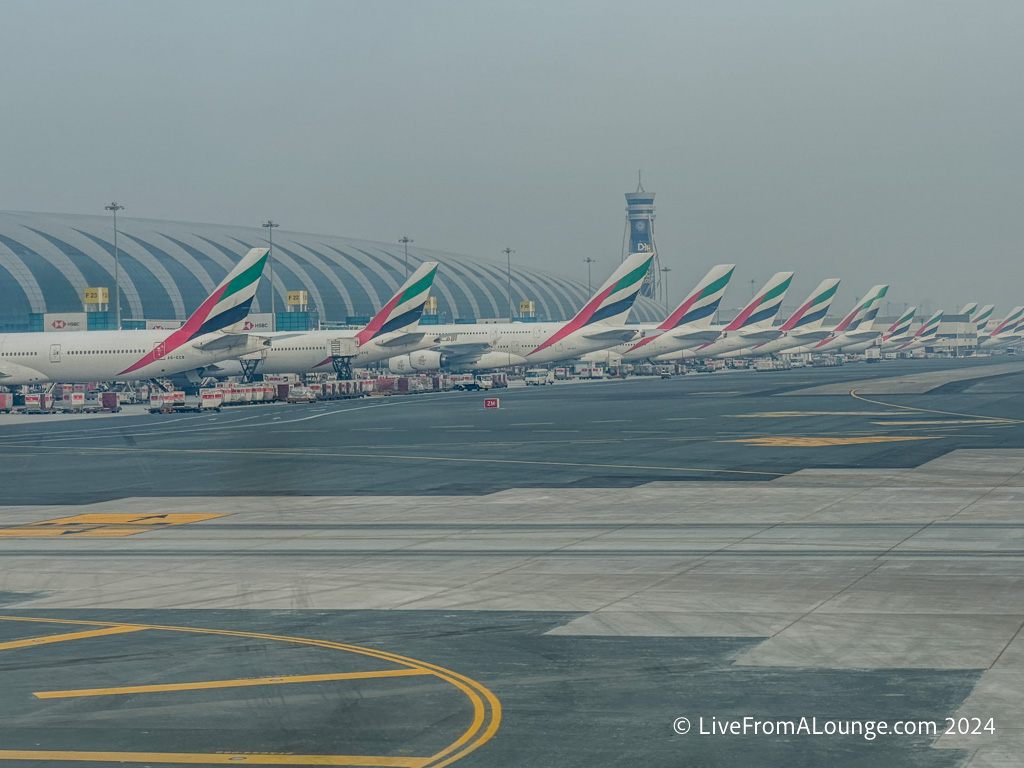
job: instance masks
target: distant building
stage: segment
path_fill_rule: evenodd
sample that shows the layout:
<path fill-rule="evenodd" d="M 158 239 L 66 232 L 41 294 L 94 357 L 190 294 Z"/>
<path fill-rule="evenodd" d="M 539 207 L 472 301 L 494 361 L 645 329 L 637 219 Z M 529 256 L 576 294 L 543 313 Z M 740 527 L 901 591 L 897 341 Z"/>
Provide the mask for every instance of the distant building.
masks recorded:
<path fill-rule="evenodd" d="M 109 307 L 113 306 L 114 270 L 113 224 L 109 216 L 0 212 L 0 330 L 14 331 L 40 327 L 42 314 L 83 312 L 86 288 L 109 288 Z M 183 321 L 207 296 L 247 248 L 268 245 L 266 228 L 175 222 L 118 217 L 122 319 L 139 323 L 144 320 Z M 372 315 L 388 300 L 405 278 L 405 257 L 401 245 L 279 230 L 274 233 L 274 283 L 276 309 L 282 314 L 288 309 L 288 292 L 306 291 L 307 309 L 326 322 L 343 323 Z M 436 316 L 439 322 L 506 316 L 508 306 L 505 262 L 414 247 L 409 248 L 409 267 L 433 259 L 441 263 L 432 293 L 437 299 Z M 536 319 L 566 320 L 589 298 L 585 282 L 548 271 L 512 265 L 512 302 L 534 301 Z M 636 321 L 662 320 L 665 311 L 652 300 L 639 298 L 632 317 Z M 254 313 L 270 312 L 269 269 L 252 308 Z M 616 265 L 608 261 L 607 273 Z"/>

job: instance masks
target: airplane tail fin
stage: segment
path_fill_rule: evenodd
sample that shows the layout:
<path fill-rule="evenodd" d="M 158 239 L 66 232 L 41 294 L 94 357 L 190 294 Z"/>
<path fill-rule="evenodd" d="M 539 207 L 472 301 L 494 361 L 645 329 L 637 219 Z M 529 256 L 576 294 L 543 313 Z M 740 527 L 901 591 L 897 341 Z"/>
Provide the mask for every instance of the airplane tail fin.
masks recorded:
<path fill-rule="evenodd" d="M 732 322 L 728 324 L 724 330 L 729 331 L 769 327 L 779 310 L 792 279 L 794 272 L 777 272 L 755 296 Z"/>
<path fill-rule="evenodd" d="M 976 313 L 971 317 L 971 321 L 975 326 L 978 334 L 982 334 L 990 319 L 995 305 L 985 305 Z"/>
<path fill-rule="evenodd" d="M 713 316 L 718 308 L 735 268 L 731 263 L 713 267 L 684 300 L 669 316 L 665 321 L 658 326 L 659 330 L 670 330 L 683 325 L 691 325 L 697 327 L 709 327 Z"/>
<path fill-rule="evenodd" d="M 591 299 L 569 323 L 581 327 L 599 322 L 609 325 L 624 325 L 627 317 L 637 297 L 644 279 L 653 260 L 653 252 L 640 252 L 629 255 L 610 276 Z"/>
<path fill-rule="evenodd" d="M 959 311 L 958 314 L 965 315 L 972 316 L 978 308 L 979 305 L 976 303 L 969 303 L 963 306 Z"/>
<path fill-rule="evenodd" d="M 877 285 L 870 289 L 865 295 L 863 299 L 859 300 L 833 331 L 837 335 L 848 331 L 859 330 L 870 330 L 871 326 L 880 306 L 881 301 L 888 289 L 889 285 Z"/>
<path fill-rule="evenodd" d="M 916 313 L 916 307 L 910 307 L 904 314 L 883 333 L 882 337 L 884 341 L 898 340 L 908 335 L 913 319 Z"/>
<path fill-rule="evenodd" d="M 200 336 L 218 331 L 231 331 L 247 317 L 256 293 L 269 252 L 268 248 L 252 248 L 217 286 L 213 292 L 185 322 L 181 327 L 172 331 L 163 342 L 119 375 L 138 370 L 163 357 L 184 344 Z"/>
<path fill-rule="evenodd" d="M 934 338 L 937 335 L 939 327 L 943 317 L 944 311 L 940 310 L 935 313 L 926 321 L 922 325 L 918 330 L 914 337 L 918 341 L 927 341 Z"/>
<path fill-rule="evenodd" d="M 998 324 L 989 335 L 989 338 L 994 338 L 1003 334 L 1007 334 L 1016 328 L 1024 316 L 1024 306 L 1018 306 L 1013 308 L 1009 314 L 1001 321 Z"/>
<path fill-rule="evenodd" d="M 580 328 L 597 323 L 608 326 L 623 326 L 634 303 L 654 257 L 653 252 L 639 252 L 631 254 L 625 259 L 581 310 L 568 322 L 528 354 L 533 354 L 551 346 Z"/>
<path fill-rule="evenodd" d="M 424 310 L 439 262 L 428 261 L 420 264 L 385 305 L 356 336 L 360 345 L 364 344 L 376 337 L 393 331 L 406 330 L 416 327 Z"/>
<path fill-rule="evenodd" d="M 826 279 L 819 284 L 800 307 L 781 327 L 781 331 L 802 330 L 818 330 L 823 323 L 841 280 L 837 279 Z"/>
<path fill-rule="evenodd" d="M 218 285 L 213 292 L 185 322 L 179 330 L 188 332 L 186 341 L 208 333 L 223 330 L 241 330 L 231 328 L 244 320 L 249 313 L 270 250 L 266 248 L 252 248 Z"/>

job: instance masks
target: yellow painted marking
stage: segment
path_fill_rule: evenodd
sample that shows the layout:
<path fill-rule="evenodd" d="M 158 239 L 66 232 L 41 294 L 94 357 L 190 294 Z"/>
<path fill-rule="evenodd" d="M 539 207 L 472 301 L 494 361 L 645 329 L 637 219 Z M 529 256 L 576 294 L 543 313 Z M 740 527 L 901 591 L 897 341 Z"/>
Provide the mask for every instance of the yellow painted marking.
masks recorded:
<path fill-rule="evenodd" d="M 404 669 L 294 676 L 282 676 L 185 683 L 161 684 L 112 688 L 87 689 L 37 692 L 33 695 L 40 699 L 69 698 L 159 692 L 214 689 L 316 682 L 343 680 L 412 676 L 432 674 L 426 669 L 408 668 Z"/>
<path fill-rule="evenodd" d="M 0 643 L 0 650 L 22 648 L 82 639 L 140 631 L 146 627 L 132 626 L 113 626 L 108 628 L 71 633 L 37 637 L 8 642 Z"/>
<path fill-rule="evenodd" d="M 952 425 L 975 424 L 994 424 L 1007 425 L 1003 419 L 966 419 L 964 420 L 921 420 L 899 421 L 873 421 L 872 424 L 884 426 L 911 425 Z"/>
<path fill-rule="evenodd" d="M 719 442 L 743 443 L 754 446 L 787 447 L 820 447 L 906 441 L 942 439 L 940 436 L 872 436 L 839 438 L 817 437 L 796 437 L 778 436 L 776 437 L 761 437 L 723 441 Z"/>
<path fill-rule="evenodd" d="M 336 755 L 255 754 L 242 752 L 232 753 L 168 753 L 50 751 L 0 750 L 0 760 L 35 760 L 125 763 L 227 764 L 238 765 L 315 765 L 383 767 L 392 768 L 423 768 L 444 765 L 431 763 L 429 757 L 408 757 Z"/>
<path fill-rule="evenodd" d="M 732 418 L 780 418 L 826 416 L 891 416 L 893 412 L 885 411 L 776 411 L 774 412 L 757 412 L 742 414 L 729 414 L 728 416 Z"/>
<path fill-rule="evenodd" d="M 87 513 L 78 515 L 39 522 L 10 528 L 0 529 L 0 537 L 52 537 L 70 535 L 92 537 L 106 537 L 129 536 L 162 527 L 185 524 L 227 516 L 228 513 L 178 513 L 156 514 L 121 513 Z"/>
<path fill-rule="evenodd" d="M 196 634 L 251 638 L 336 649 L 396 663 L 412 669 L 423 670 L 461 690 L 471 701 L 474 713 L 472 723 L 461 736 L 446 748 L 428 757 L 382 757 L 374 756 L 266 754 L 240 752 L 199 754 L 185 753 L 102 752 L 11 750 L 0 751 L 0 760 L 51 760 L 134 763 L 177 763 L 295 765 L 390 766 L 398 768 L 442 768 L 455 762 L 481 746 L 492 738 L 500 726 L 502 709 L 499 701 L 490 690 L 469 677 L 434 664 L 375 649 L 323 640 L 249 632 L 147 624 L 126 624 L 80 620 L 9 616 L 0 616 L 0 621 L 9 621 L 118 628 L 124 627 Z"/>

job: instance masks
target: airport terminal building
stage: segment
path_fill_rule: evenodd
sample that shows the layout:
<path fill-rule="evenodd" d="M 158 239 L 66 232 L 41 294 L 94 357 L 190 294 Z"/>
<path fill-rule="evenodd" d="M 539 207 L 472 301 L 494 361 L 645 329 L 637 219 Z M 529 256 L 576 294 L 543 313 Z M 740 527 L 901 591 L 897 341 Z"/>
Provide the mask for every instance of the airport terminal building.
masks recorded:
<path fill-rule="evenodd" d="M 113 222 L 109 216 L 16 212 L 0 212 L 0 332 L 43 330 L 46 316 L 86 312 L 89 328 L 113 328 L 115 254 Z M 145 322 L 183 321 L 206 297 L 247 249 L 268 245 L 268 230 L 264 228 L 117 218 L 121 309 L 124 327 L 145 327 Z M 361 324 L 387 301 L 406 277 L 405 254 L 402 245 L 277 230 L 274 234 L 273 288 L 279 328 L 302 329 L 318 322 Z M 431 295 L 437 300 L 426 320 L 446 323 L 508 316 L 506 262 L 413 247 L 408 248 L 409 271 L 426 259 L 441 262 Z M 533 302 L 533 317 L 539 320 L 568 320 L 588 299 L 587 283 L 547 271 L 513 265 L 511 278 L 513 317 L 519 315 L 520 302 Z M 655 321 L 665 316 L 659 303 L 640 297 L 634 309 L 632 321 Z M 252 308 L 254 313 L 271 312 L 269 269 Z M 95 289 L 109 289 L 108 303 L 100 305 Z M 594 276 L 595 288 L 603 279 L 603 270 Z"/>

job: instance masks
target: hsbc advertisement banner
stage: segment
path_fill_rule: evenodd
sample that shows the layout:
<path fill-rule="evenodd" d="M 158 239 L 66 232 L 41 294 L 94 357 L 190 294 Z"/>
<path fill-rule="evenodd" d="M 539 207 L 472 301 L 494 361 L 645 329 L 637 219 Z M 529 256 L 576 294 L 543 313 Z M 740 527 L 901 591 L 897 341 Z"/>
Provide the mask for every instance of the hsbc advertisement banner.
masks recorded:
<path fill-rule="evenodd" d="M 181 321 L 173 320 L 146 320 L 146 330 L 173 329 L 177 329 L 181 327 L 182 323 Z"/>
<path fill-rule="evenodd" d="M 273 330 L 273 313 L 255 313 L 249 315 L 235 326 L 233 330 L 240 330 L 244 332 L 269 332 Z"/>
<path fill-rule="evenodd" d="M 67 332 L 86 331 L 88 328 L 88 318 L 87 313 L 45 313 L 43 327 L 44 331 L 49 332 Z"/>

